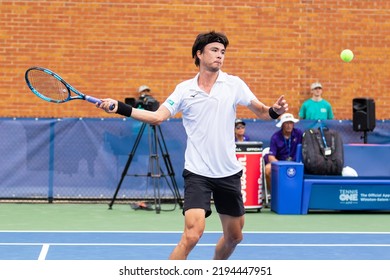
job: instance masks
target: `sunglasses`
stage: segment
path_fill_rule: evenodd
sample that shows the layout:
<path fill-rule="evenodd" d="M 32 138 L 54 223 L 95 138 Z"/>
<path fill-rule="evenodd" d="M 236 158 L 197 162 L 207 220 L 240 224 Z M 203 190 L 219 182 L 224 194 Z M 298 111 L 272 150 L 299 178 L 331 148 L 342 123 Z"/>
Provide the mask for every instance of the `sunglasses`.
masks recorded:
<path fill-rule="evenodd" d="M 241 125 L 240 125 L 235 127 L 237 129 L 244 129 L 246 127 Z"/>

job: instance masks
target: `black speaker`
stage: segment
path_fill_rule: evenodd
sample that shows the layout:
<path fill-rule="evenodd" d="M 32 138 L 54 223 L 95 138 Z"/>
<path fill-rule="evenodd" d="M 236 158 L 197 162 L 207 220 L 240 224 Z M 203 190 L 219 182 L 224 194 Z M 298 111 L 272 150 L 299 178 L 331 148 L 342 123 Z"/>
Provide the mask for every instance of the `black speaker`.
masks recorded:
<path fill-rule="evenodd" d="M 376 123 L 375 114 L 375 103 L 373 99 L 371 98 L 354 98 L 353 101 L 353 130 L 356 131 L 373 131 L 375 127 Z"/>

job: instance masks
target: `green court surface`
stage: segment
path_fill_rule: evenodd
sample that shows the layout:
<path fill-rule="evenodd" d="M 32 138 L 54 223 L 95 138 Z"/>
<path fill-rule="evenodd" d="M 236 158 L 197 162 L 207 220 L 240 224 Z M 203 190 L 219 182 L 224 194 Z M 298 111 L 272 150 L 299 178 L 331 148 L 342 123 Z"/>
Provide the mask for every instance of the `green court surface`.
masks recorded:
<path fill-rule="evenodd" d="M 107 204 L 99 203 L 70 204 L 62 203 L 10 203 L 0 203 L 0 230 L 55 231 L 183 231 L 183 216 L 179 207 L 172 211 L 173 205 L 162 205 L 162 211 L 158 214 L 154 211 L 132 209 L 129 204 L 116 203 L 110 211 Z M 346 213 L 334 212 L 318 212 L 305 215 L 279 215 L 266 208 L 259 211 L 247 211 L 244 231 L 285 232 L 390 232 L 390 212 L 350 212 Z M 212 215 L 206 220 L 206 231 L 221 231 L 218 215 L 213 211 Z"/>

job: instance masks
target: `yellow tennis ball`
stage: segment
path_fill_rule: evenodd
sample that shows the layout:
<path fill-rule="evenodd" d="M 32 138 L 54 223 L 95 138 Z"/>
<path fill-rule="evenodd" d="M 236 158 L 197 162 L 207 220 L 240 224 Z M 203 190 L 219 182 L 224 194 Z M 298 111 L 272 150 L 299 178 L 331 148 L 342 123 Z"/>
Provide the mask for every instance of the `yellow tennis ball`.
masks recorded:
<path fill-rule="evenodd" d="M 351 50 L 347 49 L 346 49 L 342 51 L 340 55 L 341 59 L 345 62 L 349 62 L 353 60 L 354 56 L 353 52 Z"/>

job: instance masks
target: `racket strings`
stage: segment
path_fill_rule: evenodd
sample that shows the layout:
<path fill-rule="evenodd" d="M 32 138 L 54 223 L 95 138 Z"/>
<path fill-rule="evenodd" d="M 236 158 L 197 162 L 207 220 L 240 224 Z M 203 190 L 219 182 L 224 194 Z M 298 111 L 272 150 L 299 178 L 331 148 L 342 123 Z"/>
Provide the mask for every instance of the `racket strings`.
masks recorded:
<path fill-rule="evenodd" d="M 61 101 L 65 101 L 69 97 L 70 93 L 68 89 L 61 81 L 49 74 L 45 72 L 38 70 L 31 70 L 28 74 L 28 78 L 31 84 L 39 93 L 48 98 L 52 100 Z"/>

